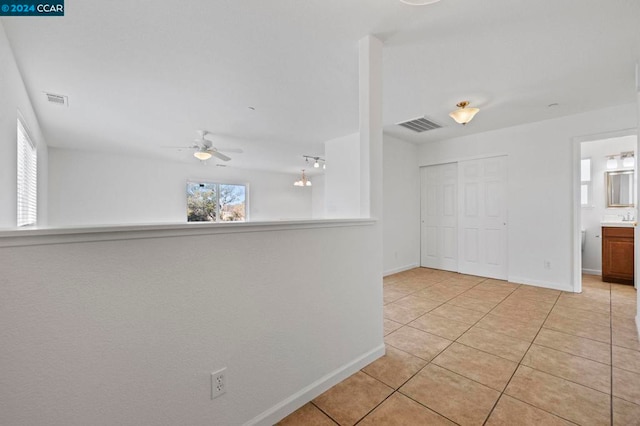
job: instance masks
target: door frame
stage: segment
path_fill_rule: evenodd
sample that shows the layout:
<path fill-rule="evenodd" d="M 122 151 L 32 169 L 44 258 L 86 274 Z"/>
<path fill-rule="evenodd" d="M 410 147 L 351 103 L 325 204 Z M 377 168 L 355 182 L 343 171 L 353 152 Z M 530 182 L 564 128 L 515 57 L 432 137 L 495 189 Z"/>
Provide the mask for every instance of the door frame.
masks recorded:
<path fill-rule="evenodd" d="M 572 234 L 572 240 L 573 262 L 572 275 L 573 293 L 582 293 L 582 251 L 581 236 L 582 216 L 581 195 L 580 191 L 581 183 L 581 175 L 580 175 L 582 143 L 633 135 L 638 136 L 638 128 L 628 128 L 620 130 L 595 134 L 580 136 L 572 138 L 573 142 L 573 153 L 572 158 L 573 204 L 572 221 L 573 225 Z M 637 187 L 638 177 L 638 137 L 636 140 L 636 161 L 634 169 L 636 178 L 636 184 L 634 188 L 636 200 L 638 200 L 638 191 Z M 637 271 L 637 255 L 634 259 L 634 270 Z M 634 273 L 636 283 L 635 287 L 637 288 L 638 273 Z M 636 227 L 636 235 L 638 232 L 638 227 Z M 635 245 L 637 250 L 638 244 Z"/>

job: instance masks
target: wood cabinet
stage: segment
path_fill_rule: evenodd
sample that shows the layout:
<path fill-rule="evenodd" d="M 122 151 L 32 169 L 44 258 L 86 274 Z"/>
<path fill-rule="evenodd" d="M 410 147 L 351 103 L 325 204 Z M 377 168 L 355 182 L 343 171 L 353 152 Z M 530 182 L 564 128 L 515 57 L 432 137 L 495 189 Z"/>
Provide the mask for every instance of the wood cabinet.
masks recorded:
<path fill-rule="evenodd" d="M 617 283 L 634 285 L 634 227 L 602 227 L 602 275 L 603 281 Z"/>

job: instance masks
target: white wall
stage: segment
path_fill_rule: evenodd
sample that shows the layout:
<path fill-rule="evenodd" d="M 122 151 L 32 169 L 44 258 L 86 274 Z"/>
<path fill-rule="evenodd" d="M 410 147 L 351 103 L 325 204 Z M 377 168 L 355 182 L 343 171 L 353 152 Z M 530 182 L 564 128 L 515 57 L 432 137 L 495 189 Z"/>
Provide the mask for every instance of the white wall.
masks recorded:
<path fill-rule="evenodd" d="M 313 176 L 312 183 L 312 190 L 311 194 L 312 202 L 312 219 L 321 219 L 326 217 L 325 200 L 325 178 L 324 174 L 322 175 L 317 175 Z"/>
<path fill-rule="evenodd" d="M 602 255 L 601 222 L 605 215 L 624 215 L 628 211 L 633 212 L 634 217 L 638 216 L 635 208 L 606 208 L 606 189 L 605 178 L 607 155 L 636 150 L 637 135 L 581 143 L 581 158 L 590 158 L 592 174 L 591 185 L 591 202 L 589 206 L 582 208 L 582 228 L 586 230 L 586 241 L 584 250 L 582 254 L 582 268 L 585 273 L 600 275 L 602 266 Z M 618 165 L 622 167 L 621 160 Z"/>
<path fill-rule="evenodd" d="M 240 425 L 266 412 L 277 416 L 260 424 L 269 424 L 383 354 L 381 269 L 371 263 L 380 262 L 377 225 L 316 228 L 163 238 L 135 239 L 0 248 L 0 301 L 0 361 L 0 425 L 94 425 Z M 227 366 L 227 394 L 211 401 L 210 372 Z"/>
<path fill-rule="evenodd" d="M 420 147 L 420 165 L 440 164 L 472 157 L 508 154 L 508 253 L 509 280 L 524 283 L 566 290 L 574 290 L 572 273 L 573 245 L 573 193 L 572 170 L 580 164 L 573 164 L 573 138 L 637 127 L 638 118 L 636 104 L 630 104 L 534 123 L 426 144 Z M 543 268 L 546 259 L 552 264 L 550 269 Z"/>
<path fill-rule="evenodd" d="M 384 274 L 386 275 L 419 266 L 420 256 L 420 174 L 418 164 L 418 147 L 413 144 L 384 134 L 383 182 L 384 202 L 384 242 L 383 246 L 384 254 Z"/>
<path fill-rule="evenodd" d="M 325 173 L 325 212 L 327 218 L 350 218 L 360 217 L 360 133 L 353 134 L 330 140 L 325 142 L 325 155 L 327 166 Z"/>
<path fill-rule="evenodd" d="M 17 224 L 17 196 L 16 192 L 17 184 L 17 131 L 16 122 L 18 109 L 22 115 L 31 137 L 37 145 L 38 163 L 38 225 L 47 225 L 47 145 L 41 131 L 16 63 L 3 27 L 0 21 L 0 177 L 0 228 L 14 228 Z"/>
<path fill-rule="evenodd" d="M 217 167 L 212 164 L 202 164 L 194 159 L 193 163 L 181 163 L 135 156 L 49 148 L 50 226 L 59 226 L 134 223 L 186 222 L 186 180 L 248 184 L 250 221 L 311 218 L 311 188 L 293 187 L 294 175 Z"/>

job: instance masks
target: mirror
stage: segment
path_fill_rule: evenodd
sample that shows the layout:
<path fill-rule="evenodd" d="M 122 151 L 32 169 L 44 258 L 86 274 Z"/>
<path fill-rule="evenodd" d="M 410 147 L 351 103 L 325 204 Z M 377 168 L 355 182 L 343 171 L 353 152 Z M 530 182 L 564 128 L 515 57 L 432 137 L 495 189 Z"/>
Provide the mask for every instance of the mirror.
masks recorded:
<path fill-rule="evenodd" d="M 634 207 L 634 170 L 628 170 L 626 171 L 612 171 L 606 172 L 607 203 L 607 207 Z"/>

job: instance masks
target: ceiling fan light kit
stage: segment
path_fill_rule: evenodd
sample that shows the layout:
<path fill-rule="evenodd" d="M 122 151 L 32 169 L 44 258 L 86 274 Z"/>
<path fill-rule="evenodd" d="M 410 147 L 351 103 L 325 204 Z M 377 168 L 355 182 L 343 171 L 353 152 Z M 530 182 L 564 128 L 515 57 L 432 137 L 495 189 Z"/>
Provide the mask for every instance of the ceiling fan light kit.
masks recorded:
<path fill-rule="evenodd" d="M 205 150 L 200 150 L 195 152 L 194 152 L 193 156 L 202 161 L 205 161 L 211 158 L 212 156 L 213 155 Z"/>
<path fill-rule="evenodd" d="M 229 161 L 232 159 L 221 152 L 243 153 L 244 151 L 238 148 L 229 148 L 220 150 L 213 146 L 212 140 L 206 138 L 210 133 L 205 130 L 197 130 L 198 138 L 194 140 L 195 144 L 190 146 L 166 146 L 163 148 L 175 148 L 179 150 L 188 149 L 194 149 L 195 151 L 193 154 L 194 157 L 203 162 L 213 157 L 225 161 Z"/>
<path fill-rule="evenodd" d="M 479 108 L 468 108 L 469 101 L 462 101 L 455 105 L 459 108 L 457 110 L 453 111 L 449 114 L 451 118 L 453 118 L 456 122 L 460 124 L 465 125 L 470 122 L 479 111 Z"/>

